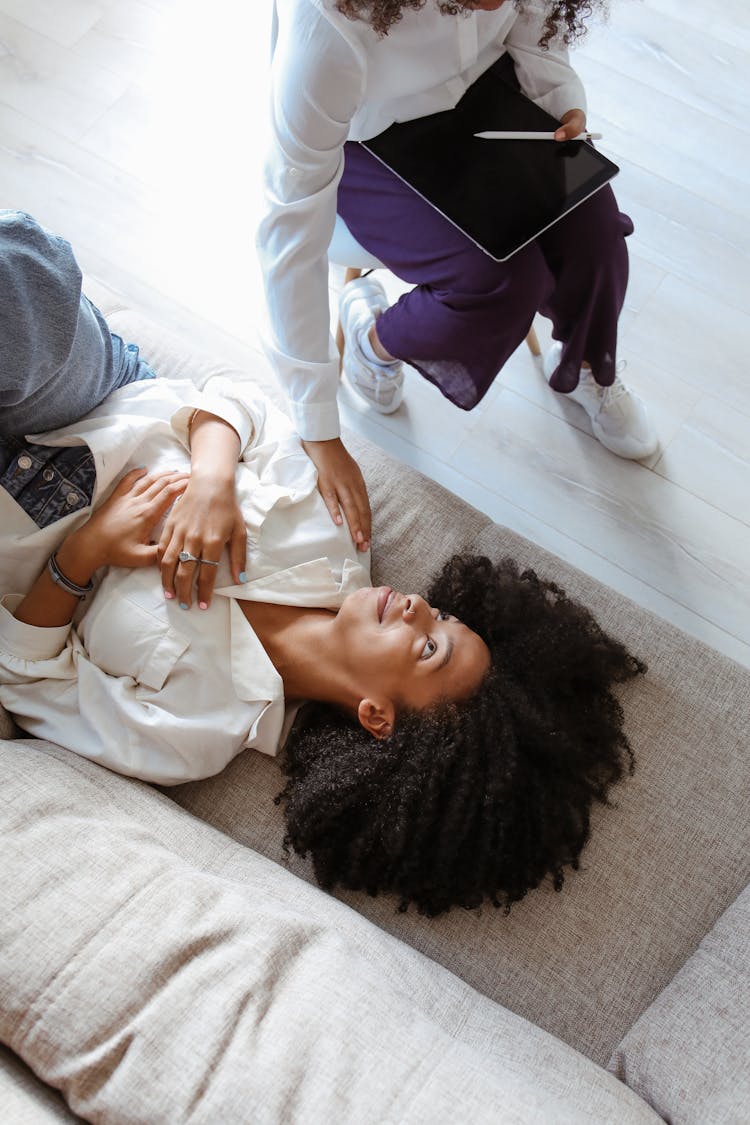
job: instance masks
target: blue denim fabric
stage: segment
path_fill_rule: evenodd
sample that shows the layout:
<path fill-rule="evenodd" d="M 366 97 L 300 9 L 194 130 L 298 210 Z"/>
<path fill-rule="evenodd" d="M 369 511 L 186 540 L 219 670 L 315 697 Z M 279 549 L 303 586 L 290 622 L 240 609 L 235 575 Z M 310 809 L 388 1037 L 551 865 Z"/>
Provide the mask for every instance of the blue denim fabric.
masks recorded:
<path fill-rule="evenodd" d="M 0 484 L 16 501 L 40 528 L 46 527 L 72 512 L 91 505 L 96 481 L 96 469 L 93 455 L 87 445 L 60 448 L 33 443 L 22 438 L 0 436 Z M 113 344 L 120 374 L 119 387 L 135 381 L 155 378 L 156 374 L 144 361 L 139 359 L 137 345 L 125 345 L 121 339 L 113 335 Z"/>
<path fill-rule="evenodd" d="M 90 506 L 96 481 L 95 459 L 88 446 L 58 447 L 44 446 L 13 437 L 0 438 L 0 483 L 40 528 L 46 527 L 72 512 Z"/>
<path fill-rule="evenodd" d="M 113 352 L 113 369 L 114 375 L 110 391 L 136 381 L 155 378 L 156 374 L 149 365 L 139 358 L 139 347 L 132 343 L 126 344 L 116 333 L 111 333 Z"/>

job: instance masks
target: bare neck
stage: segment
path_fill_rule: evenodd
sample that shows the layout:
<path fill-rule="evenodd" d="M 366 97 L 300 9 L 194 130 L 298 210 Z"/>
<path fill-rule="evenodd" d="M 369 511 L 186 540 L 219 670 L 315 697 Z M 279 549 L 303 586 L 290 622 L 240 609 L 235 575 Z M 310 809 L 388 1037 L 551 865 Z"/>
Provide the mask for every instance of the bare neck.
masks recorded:
<path fill-rule="evenodd" d="M 356 707 L 358 701 L 350 670 L 333 635 L 334 612 L 323 609 L 250 602 L 241 599 L 238 603 L 271 661 L 283 680 L 285 698 L 326 702 L 349 708 Z"/>

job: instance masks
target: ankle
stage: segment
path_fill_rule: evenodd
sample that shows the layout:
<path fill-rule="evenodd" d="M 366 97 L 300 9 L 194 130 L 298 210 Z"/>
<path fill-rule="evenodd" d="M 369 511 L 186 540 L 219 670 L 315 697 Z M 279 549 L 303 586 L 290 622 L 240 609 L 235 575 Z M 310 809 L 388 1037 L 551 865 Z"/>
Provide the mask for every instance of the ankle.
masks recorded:
<path fill-rule="evenodd" d="M 391 356 L 383 347 L 378 338 L 374 324 L 367 330 L 363 330 L 359 336 L 359 346 L 363 355 L 368 362 L 383 367 L 388 367 L 398 362 L 398 360 Z"/>
<path fill-rule="evenodd" d="M 377 331 L 376 322 L 373 322 L 367 334 L 367 340 L 376 358 L 383 363 L 392 363 L 397 362 L 397 357 L 392 356 L 383 346 L 379 338 Z"/>

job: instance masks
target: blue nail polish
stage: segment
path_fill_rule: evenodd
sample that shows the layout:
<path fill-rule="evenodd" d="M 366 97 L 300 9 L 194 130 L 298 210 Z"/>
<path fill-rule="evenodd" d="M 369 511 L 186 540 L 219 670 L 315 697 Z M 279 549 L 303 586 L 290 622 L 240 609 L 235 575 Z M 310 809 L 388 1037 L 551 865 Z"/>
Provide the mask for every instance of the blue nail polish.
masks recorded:
<path fill-rule="evenodd" d="M 189 607 L 187 603 L 181 602 L 180 604 L 180 608 L 186 611 Z"/>
<path fill-rule="evenodd" d="M 248 579 L 247 580 L 247 575 L 245 571 L 241 571 L 239 575 L 239 579 L 240 583 L 246 583 Z"/>

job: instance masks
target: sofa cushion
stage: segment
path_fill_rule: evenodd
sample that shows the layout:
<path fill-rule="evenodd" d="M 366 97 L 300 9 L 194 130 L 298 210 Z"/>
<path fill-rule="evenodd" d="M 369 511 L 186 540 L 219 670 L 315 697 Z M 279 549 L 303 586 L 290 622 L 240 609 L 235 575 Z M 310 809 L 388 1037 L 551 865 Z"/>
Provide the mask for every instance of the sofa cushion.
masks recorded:
<path fill-rule="evenodd" d="M 744 1125 L 750 1115 L 750 1074 L 748 1043 L 750 1032 L 750 886 L 719 920 L 690 959 L 624 1038 L 611 1058 L 609 1068 L 650 1103 L 665 1120 L 686 1125 Z"/>
<path fill-rule="evenodd" d="M 3 913 L 0 922 L 0 1038 L 49 1083 L 61 1089 L 72 1109 L 88 1120 L 170 1125 L 227 1122 L 383 1122 L 526 1121 L 652 1123 L 659 1119 L 622 1084 L 576 1052 L 480 995 L 446 971 L 380 931 L 350 909 L 194 819 L 152 789 L 40 742 L 18 740 L 0 744 L 0 846 Z"/>
<path fill-rule="evenodd" d="M 20 1058 L 0 1045 L 0 1119 L 6 1125 L 73 1125 L 81 1120 L 68 1109 L 59 1092 L 42 1083 Z"/>

